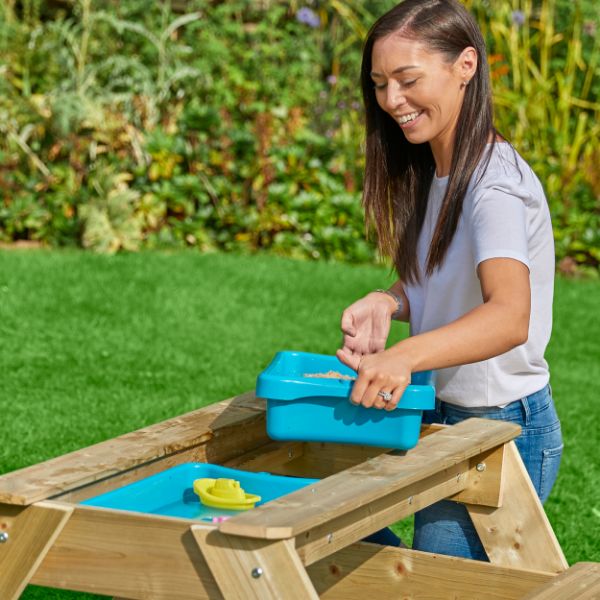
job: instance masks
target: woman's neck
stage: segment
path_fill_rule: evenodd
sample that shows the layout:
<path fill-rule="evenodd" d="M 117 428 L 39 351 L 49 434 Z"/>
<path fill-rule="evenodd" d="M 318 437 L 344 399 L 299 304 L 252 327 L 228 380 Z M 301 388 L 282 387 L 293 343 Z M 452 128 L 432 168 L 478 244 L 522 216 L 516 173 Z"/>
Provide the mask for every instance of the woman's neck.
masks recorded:
<path fill-rule="evenodd" d="M 439 140 L 430 142 L 430 145 L 436 167 L 436 171 L 435 173 L 437 177 L 444 177 L 449 175 L 451 165 L 454 143 L 454 139 L 450 140 Z"/>
<path fill-rule="evenodd" d="M 439 178 L 448 176 L 450 172 L 454 147 L 454 134 L 450 138 L 433 140 L 429 142 L 435 162 L 436 168 L 435 175 Z M 499 134 L 496 134 L 495 141 L 497 143 L 505 141 Z M 489 144 L 494 141 L 494 134 L 490 132 L 487 143 Z"/>

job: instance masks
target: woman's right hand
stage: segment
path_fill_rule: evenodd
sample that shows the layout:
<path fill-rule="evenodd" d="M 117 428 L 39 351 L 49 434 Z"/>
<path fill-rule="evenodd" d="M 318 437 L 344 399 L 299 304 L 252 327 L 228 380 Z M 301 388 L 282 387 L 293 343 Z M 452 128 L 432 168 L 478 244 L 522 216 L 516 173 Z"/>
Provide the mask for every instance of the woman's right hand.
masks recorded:
<path fill-rule="evenodd" d="M 384 350 L 391 326 L 391 317 L 397 308 L 396 302 L 389 295 L 379 292 L 372 292 L 354 303 L 344 310 L 341 321 L 341 327 L 343 334 L 342 348 L 337 351 L 336 355 L 342 362 L 357 371 L 363 356 L 380 352 Z"/>

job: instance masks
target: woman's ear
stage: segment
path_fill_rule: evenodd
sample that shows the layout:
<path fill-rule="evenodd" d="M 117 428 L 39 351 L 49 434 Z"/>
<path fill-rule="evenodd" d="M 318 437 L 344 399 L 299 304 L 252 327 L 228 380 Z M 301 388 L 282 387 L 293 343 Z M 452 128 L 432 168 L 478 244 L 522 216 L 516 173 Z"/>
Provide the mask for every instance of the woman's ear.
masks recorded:
<path fill-rule="evenodd" d="M 454 64 L 457 74 L 466 86 L 474 76 L 477 69 L 478 61 L 476 49 L 470 46 L 463 50 Z"/>

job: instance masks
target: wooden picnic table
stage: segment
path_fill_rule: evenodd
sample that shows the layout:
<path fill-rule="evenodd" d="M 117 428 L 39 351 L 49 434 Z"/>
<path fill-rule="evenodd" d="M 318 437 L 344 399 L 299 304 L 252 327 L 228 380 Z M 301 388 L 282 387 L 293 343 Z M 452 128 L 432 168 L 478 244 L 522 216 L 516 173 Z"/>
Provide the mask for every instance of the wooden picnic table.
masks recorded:
<path fill-rule="evenodd" d="M 264 599 L 305 599 L 424 598 L 557 599 L 598 597 L 600 577 L 597 563 L 582 563 L 570 569 L 512 440 L 521 432 L 517 424 L 473 418 L 453 426 L 423 426 L 418 446 L 406 452 L 371 447 L 312 442 L 272 442 L 266 435 L 264 401 L 248 393 L 33 466 L 0 476 L 0 586 L 2 600 L 18 599 L 28 583 L 136 600 Z M 267 471 L 282 475 L 321 478 L 318 482 L 215 525 L 188 519 L 81 505 L 81 501 L 186 462 L 207 462 L 252 471 Z M 360 542 L 368 535 L 445 497 L 465 504 L 490 560 L 486 563 Z"/>

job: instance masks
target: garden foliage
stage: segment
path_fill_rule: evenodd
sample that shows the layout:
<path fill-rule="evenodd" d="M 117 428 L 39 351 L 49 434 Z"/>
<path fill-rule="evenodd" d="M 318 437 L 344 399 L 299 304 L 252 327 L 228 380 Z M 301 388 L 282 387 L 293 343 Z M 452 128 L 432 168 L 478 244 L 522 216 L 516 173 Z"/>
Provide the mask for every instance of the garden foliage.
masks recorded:
<path fill-rule="evenodd" d="M 360 195 L 363 165 L 362 118 L 358 77 L 362 40 L 371 21 L 395 2 L 388 0 L 332 0 L 325 2 L 179 0 L 178 5 L 144 0 L 22 0 L 7 0 L 0 9 L 0 241 L 35 240 L 54 245 L 78 245 L 104 252 L 152 247 L 193 246 L 203 249 L 264 249 L 291 256 L 367 261 L 375 257 L 374 244 L 365 240 Z M 477 16 L 488 40 L 499 128 L 534 167 L 546 187 L 554 221 L 558 256 L 565 268 L 595 271 L 600 261 L 600 148 L 599 135 L 600 51 L 593 5 L 574 5 L 563 0 L 511 0 L 510 4 L 472 0 L 466 2 Z"/>

